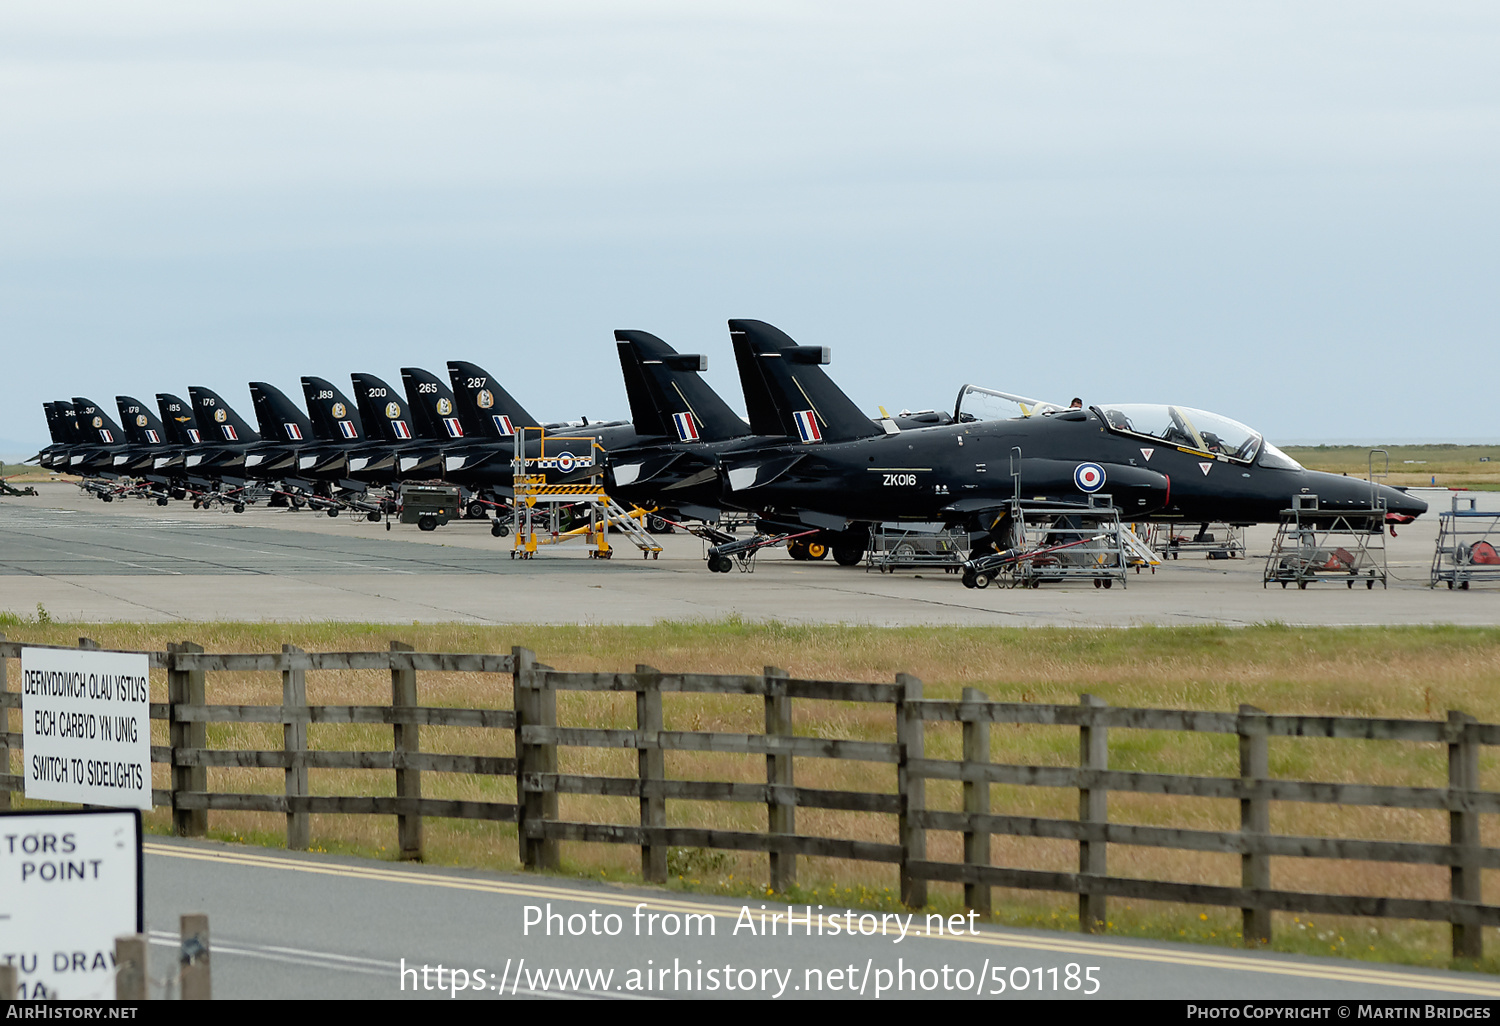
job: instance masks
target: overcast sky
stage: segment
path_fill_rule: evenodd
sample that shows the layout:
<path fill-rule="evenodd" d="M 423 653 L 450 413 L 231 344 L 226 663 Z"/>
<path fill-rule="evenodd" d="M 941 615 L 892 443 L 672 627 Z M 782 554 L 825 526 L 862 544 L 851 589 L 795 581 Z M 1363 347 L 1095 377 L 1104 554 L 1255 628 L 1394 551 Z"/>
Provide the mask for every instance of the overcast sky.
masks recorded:
<path fill-rule="evenodd" d="M 0 16 L 0 455 L 28 456 L 47 441 L 41 401 L 80 395 L 102 402 L 207 384 L 249 416 L 248 380 L 267 380 L 298 397 L 300 375 L 378 374 L 399 385 L 398 367 L 473 359 L 544 419 L 626 414 L 611 330 L 638 327 L 710 359 L 709 382 L 742 408 L 725 319 L 759 317 L 833 353 L 832 375 L 864 409 L 950 407 L 963 381 L 1056 400 L 1171 401 L 1234 416 L 1278 440 L 1500 439 L 1494 397 L 1500 374 L 1500 10 L 1494 3 L 823 3 L 597 2 L 6 2 Z"/>

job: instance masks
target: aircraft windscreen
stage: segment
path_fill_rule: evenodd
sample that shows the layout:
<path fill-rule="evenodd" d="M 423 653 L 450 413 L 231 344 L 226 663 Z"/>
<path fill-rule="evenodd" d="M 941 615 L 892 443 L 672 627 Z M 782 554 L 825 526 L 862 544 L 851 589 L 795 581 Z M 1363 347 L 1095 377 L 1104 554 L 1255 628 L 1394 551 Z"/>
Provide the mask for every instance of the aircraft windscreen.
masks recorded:
<path fill-rule="evenodd" d="M 1102 405 L 1097 408 L 1112 429 L 1157 439 L 1173 444 L 1246 462 L 1253 460 L 1262 443 L 1261 435 L 1244 425 L 1216 414 L 1190 408 L 1170 405 L 1140 404 Z"/>
<path fill-rule="evenodd" d="M 1262 447 L 1259 463 L 1262 466 L 1278 469 L 1299 470 L 1304 469 L 1301 464 L 1267 441 Z"/>
<path fill-rule="evenodd" d="M 962 423 L 985 421 L 1019 419 L 1065 411 L 1065 407 L 1048 402 L 996 391 L 972 385 L 964 385 L 960 392 L 955 408 L 955 421 Z"/>

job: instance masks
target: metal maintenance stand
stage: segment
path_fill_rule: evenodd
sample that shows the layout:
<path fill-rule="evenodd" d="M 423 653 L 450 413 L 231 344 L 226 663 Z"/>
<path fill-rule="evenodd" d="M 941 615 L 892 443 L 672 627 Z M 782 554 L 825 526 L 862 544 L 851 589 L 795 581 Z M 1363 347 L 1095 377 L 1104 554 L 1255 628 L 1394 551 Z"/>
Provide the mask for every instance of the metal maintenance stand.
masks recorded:
<path fill-rule="evenodd" d="M 1319 509 L 1317 495 L 1294 495 L 1294 508 L 1282 511 L 1280 524 L 1263 572 L 1263 588 L 1274 582 L 1285 588 L 1292 582 L 1305 591 L 1308 582 L 1321 579 L 1343 581 L 1350 590 L 1360 580 L 1371 590 L 1377 581 L 1387 588 L 1387 566 L 1385 540 L 1386 506 L 1377 500 L 1369 507 L 1333 510 Z"/>
<path fill-rule="evenodd" d="M 1125 588 L 1130 559 L 1120 512 L 1108 494 L 1093 494 L 1085 504 L 1013 499 L 1008 505 L 1014 546 L 1004 552 L 971 559 L 963 564 L 962 579 L 966 587 L 983 588 L 1000 579 L 1008 587 L 1038 587 L 1043 583 L 1090 579 L 1096 588 L 1111 588 L 1117 580 Z"/>
<path fill-rule="evenodd" d="M 644 558 L 658 558 L 662 549 L 641 523 L 648 514 L 640 509 L 626 511 L 605 493 L 602 478 L 602 449 L 593 436 L 548 436 L 543 428 L 526 427 L 516 431 L 513 461 L 512 558 L 532 559 L 540 546 L 582 538 L 589 551 L 589 558 L 608 559 L 614 554 L 607 537 L 612 526 L 640 549 Z M 586 521 L 581 527 L 561 531 L 560 514 L 562 506 L 584 506 Z M 592 471 L 585 483 L 549 484 L 547 470 L 566 475 L 580 469 Z M 540 437 L 537 456 L 526 455 L 526 433 L 534 432 Z M 545 510 L 546 531 L 539 530 L 538 519 Z"/>
<path fill-rule="evenodd" d="M 970 536 L 967 531 L 945 529 L 942 524 L 875 523 L 870 529 L 870 539 L 867 557 L 867 573 L 871 568 L 883 574 L 905 569 L 940 569 L 947 573 L 957 573 L 967 557 Z"/>
<path fill-rule="evenodd" d="M 1440 530 L 1431 567 L 1430 588 L 1446 581 L 1448 588 L 1469 589 L 1471 583 L 1485 583 L 1500 582 L 1500 511 L 1478 511 L 1476 497 L 1453 495 L 1451 510 L 1439 513 Z"/>
<path fill-rule="evenodd" d="M 1244 526 L 1212 521 L 1193 526 L 1175 523 L 1165 524 L 1156 541 L 1157 548 L 1163 559 L 1179 559 L 1183 552 L 1202 552 L 1207 559 L 1226 559 L 1245 558 L 1247 552 Z"/>

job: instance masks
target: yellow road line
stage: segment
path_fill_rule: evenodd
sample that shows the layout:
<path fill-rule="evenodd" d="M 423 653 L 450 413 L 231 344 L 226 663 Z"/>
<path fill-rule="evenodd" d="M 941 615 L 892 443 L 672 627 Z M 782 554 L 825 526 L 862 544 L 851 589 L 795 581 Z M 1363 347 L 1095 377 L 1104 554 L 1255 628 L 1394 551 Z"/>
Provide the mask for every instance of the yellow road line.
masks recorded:
<path fill-rule="evenodd" d="M 993 931 L 936 937 L 918 934 L 914 924 L 909 939 L 940 940 L 1086 956 L 1112 957 L 1136 961 L 1423 990 L 1453 995 L 1500 997 L 1500 983 L 1461 977 L 1447 978 L 1356 966 L 1323 965 L 1208 951 L 1182 951 L 1120 943 L 1106 943 L 1080 937 L 1019 935 Z M 217 851 L 146 842 L 143 850 L 152 855 L 265 869 L 300 872 L 382 882 L 447 888 L 631 909 L 645 901 L 653 911 L 712 915 L 719 919 L 738 920 L 743 906 L 758 914 L 759 899 L 732 906 L 653 895 L 648 898 L 586 889 L 462 877 L 383 867 L 366 867 L 304 861 L 287 857 L 234 851 Z M 900 934 L 898 928 L 887 926 L 874 931 L 886 935 Z M 779 906 L 767 900 L 768 914 Z"/>

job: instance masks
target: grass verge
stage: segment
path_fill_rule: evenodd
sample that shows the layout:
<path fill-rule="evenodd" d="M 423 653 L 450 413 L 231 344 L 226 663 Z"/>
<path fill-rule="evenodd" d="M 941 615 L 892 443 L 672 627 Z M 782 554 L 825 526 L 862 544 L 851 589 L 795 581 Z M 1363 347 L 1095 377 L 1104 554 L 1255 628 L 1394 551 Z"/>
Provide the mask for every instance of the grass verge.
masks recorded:
<path fill-rule="evenodd" d="M 383 649 L 392 637 L 428 651 L 505 651 L 522 644 L 561 670 L 623 670 L 643 662 L 665 670 L 755 674 L 769 663 L 801 677 L 884 682 L 905 671 L 923 678 L 929 698 L 955 698 L 969 685 L 997 700 L 1072 703 L 1084 691 L 1121 706 L 1230 710 L 1245 702 L 1271 712 L 1442 719 L 1450 708 L 1500 723 L 1500 629 L 1451 627 L 1293 628 L 1282 626 L 1109 629 L 804 626 L 729 621 L 632 627 L 309 624 L 63 624 L 11 617 L 0 622 L 11 640 L 72 645 L 84 633 L 107 648 L 162 648 L 168 641 L 191 640 L 212 651 L 273 651 L 286 642 L 311 650 Z M 1446 782 L 1446 753 L 1437 745 L 1276 738 L 1270 751 L 1273 777 L 1437 787 Z M 1449 966 L 1446 924 L 1276 915 L 1276 950 L 1438 966 Z M 1277 858 L 1272 881 L 1278 888 L 1446 898 L 1447 868 Z M 1272 807 L 1277 832 L 1447 843 L 1447 815 L 1437 812 L 1279 805 Z M 1110 734 L 1112 769 L 1235 776 L 1239 759 L 1233 737 L 1118 730 Z M 1237 911 L 1118 900 L 1110 904 L 1112 933 L 1226 945 L 1239 943 Z M 897 906 L 893 867 L 806 858 L 790 901 L 879 909 Z M 765 856 L 674 849 L 669 860 L 673 888 L 765 900 Z M 429 862 L 516 870 L 515 827 L 459 821 L 427 821 Z M 1238 856 L 1113 846 L 1110 871 L 1122 875 L 1231 885 L 1239 883 Z M 1235 829 L 1238 803 L 1116 793 L 1109 798 L 1114 821 L 1202 829 Z M 758 698 L 670 695 L 665 699 L 666 729 L 757 732 L 764 716 Z M 895 736 L 889 707 L 798 701 L 794 717 L 798 734 L 886 741 Z M 1064 727 L 995 727 L 991 738 L 995 762 L 1076 765 L 1077 732 Z M 380 858 L 393 858 L 394 821 L 381 817 L 314 816 L 315 848 Z M 425 673 L 418 677 L 424 705 L 509 708 L 509 677 Z M 996 890 L 996 922 L 1019 926 L 1077 928 L 1075 900 L 1058 894 Z M 638 881 L 637 850 L 619 845 L 565 844 L 564 874 L 624 882 Z M 891 767 L 798 759 L 798 784 L 856 791 L 894 789 Z M 315 703 L 388 702 L 390 677 L 368 672 L 308 673 L 309 699 Z M 763 758 L 672 751 L 667 775 L 680 779 L 765 780 Z M 798 832 L 892 843 L 894 817 L 801 809 Z M 1076 844 L 997 836 L 991 844 L 994 863 L 1060 870 L 1076 868 Z M 633 727 L 635 702 L 627 695 L 561 695 L 560 724 Z M 669 823 L 746 830 L 765 829 L 760 806 L 672 802 Z M 1076 791 L 993 787 L 994 812 L 1073 818 Z M 423 728 L 422 749 L 479 755 L 512 755 L 509 734 L 465 728 Z M 215 838 L 276 847 L 284 843 L 281 816 L 214 812 L 209 821 Z M 277 703 L 281 697 L 278 674 L 210 674 L 210 703 Z M 424 773 L 424 795 L 514 801 L 513 781 Z M 353 770 L 312 772 L 314 794 L 392 794 L 392 773 Z M 390 747 L 389 728 L 314 724 L 309 733 L 314 748 L 376 750 Z M 563 749 L 562 772 L 633 776 L 634 751 Z M 633 800 L 562 796 L 564 818 L 632 824 L 638 814 Z M 214 769 L 209 780 L 215 791 L 277 792 L 283 784 L 280 770 Z M 211 726 L 210 745 L 223 748 L 280 748 L 279 726 Z M 957 726 L 928 725 L 928 757 L 957 758 Z M 959 838 L 934 832 L 928 840 L 932 858 L 959 859 Z M 929 805 L 960 809 L 957 787 L 932 782 Z M 958 911 L 961 888 L 932 885 L 934 909 Z M 1485 789 L 1500 790 L 1500 762 L 1487 754 L 1481 768 Z M 1484 842 L 1500 847 L 1500 817 L 1485 817 Z M 147 816 L 152 830 L 166 833 L 170 817 L 161 809 Z M 1500 901 L 1499 878 L 1486 882 L 1486 901 Z M 154 679 L 155 700 L 164 700 L 165 679 Z M 1479 969 L 1500 970 L 1492 957 Z"/>

